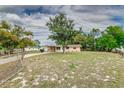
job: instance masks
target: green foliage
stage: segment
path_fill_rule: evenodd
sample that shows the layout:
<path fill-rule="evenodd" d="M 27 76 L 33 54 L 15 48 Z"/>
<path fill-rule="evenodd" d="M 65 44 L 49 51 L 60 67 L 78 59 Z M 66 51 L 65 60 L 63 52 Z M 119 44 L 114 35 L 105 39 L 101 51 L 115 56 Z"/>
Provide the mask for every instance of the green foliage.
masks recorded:
<path fill-rule="evenodd" d="M 74 42 L 73 37 L 78 33 L 80 32 L 74 29 L 74 24 L 73 20 L 68 19 L 65 15 L 60 13 L 60 14 L 55 16 L 54 18 L 49 18 L 51 19 L 47 22 L 46 26 L 47 25 L 52 34 L 52 35 L 49 36 L 49 38 L 53 40 L 58 44 L 63 46 L 63 53 L 64 51 L 64 47 L 65 49 L 66 45 L 75 43 Z"/>
<path fill-rule="evenodd" d="M 80 29 L 78 30 L 74 28 L 75 26 L 74 21 L 67 18 L 65 14 L 60 13 L 60 14 L 55 16 L 54 18 L 50 18 L 46 25 L 47 25 L 52 34 L 48 38 L 53 40 L 58 44 L 63 46 L 63 52 L 65 51 L 65 47 L 70 44 L 80 44 L 82 45 L 82 49 L 86 50 L 90 50 L 97 51 L 95 50 L 102 51 L 110 51 L 115 48 L 117 48 L 124 47 L 124 31 L 122 27 L 118 26 L 110 26 L 105 29 L 105 31 L 101 32 L 99 29 L 93 28 L 90 33 L 87 33 L 87 34 L 82 31 L 82 28 L 78 28 Z M 23 29 L 21 26 L 16 25 L 12 26 L 9 22 L 5 21 L 1 21 L 0 26 L 0 46 L 3 47 L 7 50 L 11 51 L 15 49 L 16 48 L 20 48 L 24 49 L 26 47 L 31 46 L 35 46 L 39 48 L 40 46 L 40 42 L 37 40 L 33 41 L 31 38 L 33 35 L 33 33 L 29 31 L 26 31 L 24 27 Z"/>
<path fill-rule="evenodd" d="M 35 46 L 35 42 L 31 40 L 32 39 L 25 37 L 27 38 L 22 38 L 20 41 L 19 47 L 22 48 L 24 48 L 30 46 Z"/>
<path fill-rule="evenodd" d="M 72 69 L 76 69 L 78 65 L 73 63 L 68 66 Z"/>
<path fill-rule="evenodd" d="M 4 47 L 0 45 L 0 50 L 3 50 L 4 48 Z"/>
<path fill-rule="evenodd" d="M 12 28 L 12 33 L 17 36 L 18 36 L 19 43 L 18 46 L 20 48 L 24 48 L 30 46 L 34 46 L 35 44 L 35 43 L 30 37 L 34 34 L 32 32 L 24 30 L 26 29 L 21 27 L 22 26 L 15 25 L 13 29 Z"/>
<path fill-rule="evenodd" d="M 96 37 L 100 34 L 100 30 L 95 28 L 93 28 L 90 34 L 93 39 L 92 40 L 92 44 L 93 42 L 91 49 L 95 51 L 96 49 Z"/>
<path fill-rule="evenodd" d="M 1 24 L 0 29 L 4 29 L 9 30 L 11 29 L 11 23 L 10 25 L 7 21 L 3 20 L 0 24 L 0 26 Z"/>
<path fill-rule="evenodd" d="M 87 34 L 82 31 L 82 28 L 79 28 L 79 30 L 75 30 L 74 28 L 75 24 L 74 24 L 73 20 L 68 19 L 65 15 L 60 13 L 60 14 L 55 16 L 54 18 L 50 18 L 49 23 L 48 21 L 47 25 L 49 29 L 52 33 L 53 34 L 48 37 L 56 42 L 56 44 L 63 45 L 61 46 L 66 47 L 66 45 L 71 44 L 80 44 L 82 45 L 82 49 L 86 50 L 90 50 L 97 51 L 95 50 L 106 51 L 110 51 L 115 48 L 124 46 L 124 31 L 122 27 L 118 26 L 110 26 L 105 29 L 105 31 L 101 32 L 100 29 L 97 28 L 93 28 L 90 33 Z M 64 52 L 64 47 L 63 50 Z"/>
<path fill-rule="evenodd" d="M 40 41 L 38 40 L 36 40 L 34 41 L 37 48 L 38 48 L 42 47 L 40 45 Z"/>
<path fill-rule="evenodd" d="M 122 27 L 118 26 L 110 26 L 106 28 L 104 32 L 100 32 L 100 30 L 98 29 L 93 28 L 91 32 L 88 34 L 80 34 L 74 37 L 76 38 L 73 40 L 77 40 L 79 44 L 81 44 L 83 49 L 88 50 L 90 50 L 97 51 L 95 50 L 100 51 L 111 51 L 113 49 L 118 47 L 118 48 L 123 46 L 124 48 L 124 31 Z"/>
<path fill-rule="evenodd" d="M 18 38 L 19 40 L 19 38 L 24 36 L 25 34 L 25 29 L 20 26 L 16 25 L 15 25 L 12 30 L 11 33 L 17 36 Z"/>
<path fill-rule="evenodd" d="M 123 46 L 124 48 L 124 31 L 122 27 L 118 26 L 109 26 L 109 28 L 108 26 L 106 30 L 105 30 L 107 34 L 108 34 L 112 35 L 116 40 L 119 48 L 120 47 Z"/>
<path fill-rule="evenodd" d="M 77 34 L 77 35 L 72 38 L 74 38 L 74 42 L 78 44 L 84 43 L 82 42 L 85 41 L 85 36 L 81 34 Z"/>
<path fill-rule="evenodd" d="M 73 37 L 75 44 L 80 44 L 81 46 L 81 48 L 86 49 L 87 36 L 83 33 L 81 33 L 77 34 L 77 35 Z"/>
<path fill-rule="evenodd" d="M 124 31 L 122 27 L 118 26 L 110 26 L 105 29 L 105 30 L 101 35 L 101 37 L 97 39 L 97 50 L 107 51 L 111 51 L 113 49 L 118 47 L 119 48 L 123 46 L 124 46 Z"/>
<path fill-rule="evenodd" d="M 94 37 L 91 35 L 87 35 L 86 42 L 86 46 L 87 50 L 93 50 L 94 46 Z"/>
<path fill-rule="evenodd" d="M 100 37 L 97 41 L 97 46 L 98 50 L 104 50 L 102 51 L 106 50 L 104 51 L 110 51 L 118 46 L 117 45 L 116 39 L 113 39 L 115 38 L 111 35 L 107 34 L 103 34 L 102 37 Z"/>
<path fill-rule="evenodd" d="M 11 24 L 5 21 L 2 21 L 0 24 L 0 46 L 4 47 L 6 49 L 10 52 L 11 52 L 16 48 L 24 48 L 29 46 L 33 46 L 35 45 L 34 41 L 29 37 L 33 35 L 32 32 L 24 30 L 26 29 L 24 28 L 23 28 L 20 26 L 16 25 L 13 27 L 12 28 Z"/>
<path fill-rule="evenodd" d="M 1 45 L 5 48 L 9 50 L 13 50 L 17 45 L 18 43 L 17 36 L 12 34 L 12 33 L 4 30 L 0 30 L 0 37 Z"/>
<path fill-rule="evenodd" d="M 100 34 L 100 30 L 95 28 L 93 28 L 90 34 L 95 37 L 96 36 Z"/>
<path fill-rule="evenodd" d="M 72 29 L 73 31 L 73 27 L 74 25 L 72 20 L 67 19 L 65 15 L 64 14 L 60 14 L 56 16 L 54 17 L 56 18 L 50 18 L 50 20 L 47 24 L 47 25 L 49 28 L 49 29 L 52 33 L 53 34 L 49 36 L 50 39 L 55 40 L 55 41 L 57 44 L 66 45 L 67 44 L 70 37 L 70 33 L 71 35 L 73 33 Z"/>

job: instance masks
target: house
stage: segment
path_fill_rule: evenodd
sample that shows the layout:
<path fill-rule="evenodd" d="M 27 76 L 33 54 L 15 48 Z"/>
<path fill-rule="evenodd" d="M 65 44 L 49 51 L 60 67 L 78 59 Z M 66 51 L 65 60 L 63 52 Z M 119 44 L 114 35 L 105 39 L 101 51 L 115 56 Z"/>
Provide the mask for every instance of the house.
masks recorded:
<path fill-rule="evenodd" d="M 24 51 L 39 51 L 39 49 L 38 48 L 28 47 L 24 49 L 26 50 Z"/>
<path fill-rule="evenodd" d="M 49 45 L 51 46 L 46 46 L 47 50 L 46 48 L 47 52 L 63 52 L 62 46 L 60 45 Z M 65 52 L 80 52 L 81 50 L 81 46 L 79 45 L 67 45 L 65 48 Z"/>

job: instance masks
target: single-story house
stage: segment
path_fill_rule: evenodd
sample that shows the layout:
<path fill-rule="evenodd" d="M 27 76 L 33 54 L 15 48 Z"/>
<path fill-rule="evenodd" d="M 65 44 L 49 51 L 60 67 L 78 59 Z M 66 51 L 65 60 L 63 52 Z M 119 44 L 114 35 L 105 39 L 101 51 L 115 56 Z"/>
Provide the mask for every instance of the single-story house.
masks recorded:
<path fill-rule="evenodd" d="M 62 46 L 60 45 L 48 45 L 50 46 L 45 46 L 47 52 L 63 52 Z M 65 52 L 80 52 L 81 50 L 81 45 L 77 44 L 79 45 L 67 45 L 65 48 Z"/>

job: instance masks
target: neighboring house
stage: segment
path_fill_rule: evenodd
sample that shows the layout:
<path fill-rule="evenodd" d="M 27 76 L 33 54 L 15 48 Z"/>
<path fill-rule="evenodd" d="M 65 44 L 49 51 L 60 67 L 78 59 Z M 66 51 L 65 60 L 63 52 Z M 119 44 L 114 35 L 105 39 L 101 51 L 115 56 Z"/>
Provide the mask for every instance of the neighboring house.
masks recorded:
<path fill-rule="evenodd" d="M 52 45 L 54 46 L 50 45 L 52 46 L 44 46 L 44 48 L 45 48 L 47 52 L 62 52 L 63 50 L 62 51 L 62 46 L 60 45 Z M 81 50 L 81 46 L 79 45 L 67 45 L 65 48 L 65 52 L 80 52 Z"/>
<path fill-rule="evenodd" d="M 25 51 L 38 51 L 40 49 L 36 48 L 25 48 Z"/>

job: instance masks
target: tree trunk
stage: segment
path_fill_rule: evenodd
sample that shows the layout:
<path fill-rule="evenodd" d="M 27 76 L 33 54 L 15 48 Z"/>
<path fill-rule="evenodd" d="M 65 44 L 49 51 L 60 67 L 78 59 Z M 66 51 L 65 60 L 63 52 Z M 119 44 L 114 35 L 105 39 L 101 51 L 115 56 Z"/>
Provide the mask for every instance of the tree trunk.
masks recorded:
<path fill-rule="evenodd" d="M 7 51 L 9 58 L 11 55 L 11 51 L 9 47 L 7 50 Z"/>
<path fill-rule="evenodd" d="M 108 52 L 111 52 L 112 51 L 111 47 L 110 50 L 108 47 Z"/>
<path fill-rule="evenodd" d="M 22 55 L 21 60 L 23 61 L 25 53 L 25 48 L 22 48 Z"/>
<path fill-rule="evenodd" d="M 17 50 L 17 62 L 16 66 L 17 70 L 18 70 L 23 67 L 22 59 L 20 57 L 19 50 Z"/>
<path fill-rule="evenodd" d="M 62 47 L 63 53 L 65 53 L 65 46 L 63 44 Z"/>
<path fill-rule="evenodd" d="M 10 52 L 12 55 L 14 53 L 14 49 L 11 49 Z"/>
<path fill-rule="evenodd" d="M 96 51 L 96 41 L 94 36 L 93 46 L 93 50 Z"/>
<path fill-rule="evenodd" d="M 9 49 L 8 54 L 10 58 L 11 54 L 10 50 Z"/>

